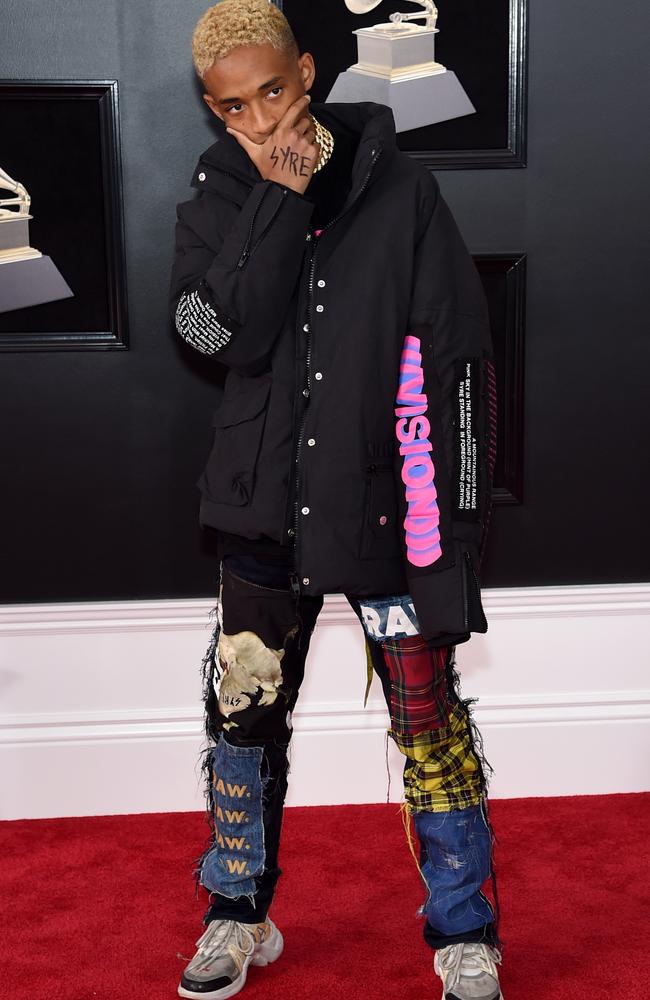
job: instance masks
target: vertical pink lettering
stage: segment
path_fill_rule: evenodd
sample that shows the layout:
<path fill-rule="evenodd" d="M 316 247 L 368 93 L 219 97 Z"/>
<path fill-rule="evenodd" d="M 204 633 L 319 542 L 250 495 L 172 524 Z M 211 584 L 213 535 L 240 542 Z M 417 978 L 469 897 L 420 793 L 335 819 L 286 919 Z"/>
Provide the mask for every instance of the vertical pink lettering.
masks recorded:
<path fill-rule="evenodd" d="M 405 338 L 400 360 L 399 386 L 395 402 L 396 436 L 400 444 L 399 453 L 404 456 L 401 475 L 405 488 L 405 498 L 407 502 L 407 514 L 404 523 L 407 558 L 412 565 L 423 567 L 431 564 L 442 556 L 442 551 L 439 527 L 440 515 L 435 484 L 435 465 L 430 453 L 434 448 L 429 438 L 430 424 L 427 416 L 428 400 L 424 387 L 424 373 L 422 367 L 421 343 L 418 337 L 409 334 Z"/>

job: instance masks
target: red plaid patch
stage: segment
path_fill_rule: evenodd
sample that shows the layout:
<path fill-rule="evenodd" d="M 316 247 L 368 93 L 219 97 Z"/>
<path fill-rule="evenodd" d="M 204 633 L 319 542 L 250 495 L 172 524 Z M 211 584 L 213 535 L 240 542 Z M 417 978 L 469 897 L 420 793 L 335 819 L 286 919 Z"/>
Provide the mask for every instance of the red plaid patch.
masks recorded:
<path fill-rule="evenodd" d="M 393 641 L 387 641 L 380 644 L 389 674 L 391 683 L 390 711 L 392 726 L 398 733 L 417 733 L 425 730 L 440 728 L 448 723 L 450 705 L 447 694 L 446 665 L 450 650 L 448 646 L 429 648 L 420 635 Z"/>

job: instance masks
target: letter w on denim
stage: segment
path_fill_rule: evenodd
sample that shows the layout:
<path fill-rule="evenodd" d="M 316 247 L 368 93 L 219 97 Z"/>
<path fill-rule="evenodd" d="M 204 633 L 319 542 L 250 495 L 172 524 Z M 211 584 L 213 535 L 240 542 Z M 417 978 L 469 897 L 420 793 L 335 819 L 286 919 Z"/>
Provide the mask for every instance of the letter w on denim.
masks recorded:
<path fill-rule="evenodd" d="M 233 898 L 254 893 L 256 886 L 254 877 L 263 873 L 265 860 L 264 830 L 262 818 L 262 784 L 260 770 L 263 751 L 262 747 L 235 746 L 227 742 L 222 733 L 212 752 L 212 778 L 210 798 L 215 828 L 215 843 L 205 857 L 201 869 L 201 882 L 209 890 Z"/>

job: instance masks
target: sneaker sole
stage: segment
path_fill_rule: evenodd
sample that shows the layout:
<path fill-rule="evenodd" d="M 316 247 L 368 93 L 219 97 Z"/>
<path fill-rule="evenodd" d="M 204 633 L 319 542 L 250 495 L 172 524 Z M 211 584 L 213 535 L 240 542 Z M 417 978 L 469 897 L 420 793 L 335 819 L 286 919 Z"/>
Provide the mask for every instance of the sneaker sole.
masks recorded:
<path fill-rule="evenodd" d="M 441 996 L 441 1000 L 459 1000 L 453 993 L 449 994 L 445 994 L 443 987 L 443 992 Z M 495 1000 L 504 1000 L 503 992 L 500 992 L 498 996 L 492 999 Z"/>
<path fill-rule="evenodd" d="M 271 933 L 268 939 L 256 947 L 252 956 L 247 957 L 244 961 L 240 975 L 230 985 L 220 989 L 207 992 L 203 991 L 199 992 L 186 989 L 180 985 L 177 992 L 179 996 L 188 1000 L 226 1000 L 241 991 L 245 985 L 249 965 L 264 966 L 272 963 L 282 954 L 284 947 L 283 937 L 279 929 L 273 924 Z"/>
<path fill-rule="evenodd" d="M 441 995 L 441 1000 L 459 1000 L 453 993 L 445 994 L 443 986 L 443 991 Z M 500 991 L 497 997 L 493 998 L 493 1000 L 504 1000 L 504 996 L 502 991 Z"/>
<path fill-rule="evenodd" d="M 454 994 L 450 994 L 446 995 L 443 990 L 442 997 L 441 995 L 441 1000 L 457 1000 Z M 493 998 L 493 1000 L 504 1000 L 503 994 L 501 991 L 497 997 Z"/>

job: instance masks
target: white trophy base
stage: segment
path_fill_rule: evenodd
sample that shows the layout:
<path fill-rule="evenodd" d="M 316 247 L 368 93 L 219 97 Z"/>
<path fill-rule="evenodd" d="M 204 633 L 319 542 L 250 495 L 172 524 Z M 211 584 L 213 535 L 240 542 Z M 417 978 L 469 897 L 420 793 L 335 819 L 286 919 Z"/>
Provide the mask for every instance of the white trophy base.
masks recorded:
<path fill-rule="evenodd" d="M 0 265 L 7 263 L 36 258 L 42 256 L 41 252 L 28 246 L 18 247 L 9 250 L 0 250 Z"/>
<path fill-rule="evenodd" d="M 7 262 L 0 264 L 0 313 L 73 297 L 74 294 L 49 256 L 40 254 L 35 258 Z"/>
<path fill-rule="evenodd" d="M 432 75 L 414 76 L 407 79 L 392 80 L 373 74 L 356 71 L 352 67 L 339 75 L 325 101 L 348 103 L 363 101 L 371 101 L 389 106 L 393 111 L 397 133 L 402 132 L 474 113 L 476 110 L 453 71 L 442 68 Z M 414 66 L 413 70 L 416 74 L 422 67 Z"/>

